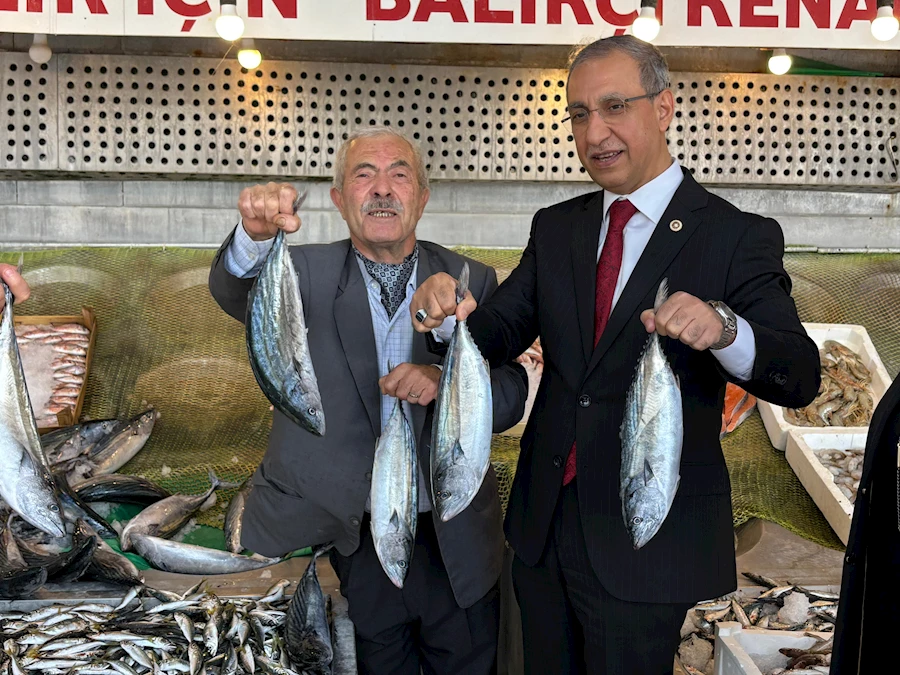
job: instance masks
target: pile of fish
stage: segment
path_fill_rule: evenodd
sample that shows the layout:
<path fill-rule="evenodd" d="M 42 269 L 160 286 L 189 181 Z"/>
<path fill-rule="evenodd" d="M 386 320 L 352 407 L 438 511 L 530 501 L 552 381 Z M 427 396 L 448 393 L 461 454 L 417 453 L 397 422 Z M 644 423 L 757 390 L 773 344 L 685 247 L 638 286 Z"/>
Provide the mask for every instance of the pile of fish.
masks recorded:
<path fill-rule="evenodd" d="M 246 323 L 246 337 L 251 368 L 263 393 L 278 410 L 302 428 L 317 436 L 325 435 L 325 420 L 321 397 L 309 349 L 303 304 L 297 274 L 284 239 L 284 231 L 280 229 L 248 296 Z M 295 214 L 309 192 L 305 191 L 299 194 L 293 205 Z"/>
<path fill-rule="evenodd" d="M 827 340 L 819 351 L 822 377 L 818 395 L 812 403 L 804 408 L 783 410 L 785 421 L 792 425 L 810 427 L 843 426 L 868 426 L 874 410 L 874 395 L 871 387 L 872 375 L 857 354 L 837 341 Z"/>
<path fill-rule="evenodd" d="M 729 382 L 726 387 L 720 435 L 720 440 L 732 432 L 752 413 L 756 406 L 757 398 L 739 387 Z"/>
<path fill-rule="evenodd" d="M 654 331 L 648 338 L 626 398 L 625 414 L 621 427 L 620 497 L 625 525 L 635 549 L 640 549 L 656 534 L 666 517 L 674 499 L 680 479 L 679 471 L 683 436 L 683 411 L 679 384 L 663 352 L 658 334 Z M 657 311 L 668 296 L 667 279 L 663 279 L 658 289 L 654 305 Z"/>
<path fill-rule="evenodd" d="M 836 486 L 849 501 L 854 505 L 862 473 L 865 449 L 861 448 L 853 448 L 845 450 L 833 449 L 815 449 L 814 453 L 819 462 L 828 469 Z"/>
<path fill-rule="evenodd" d="M 38 360 L 45 361 L 35 366 L 52 372 L 53 384 L 46 397 L 42 396 L 40 401 L 35 401 L 38 418 L 50 418 L 68 408 L 74 413 L 79 395 L 84 384 L 87 352 L 90 340 L 90 329 L 80 324 L 72 323 L 57 325 L 20 325 L 15 328 L 16 337 L 23 354 L 28 358 L 33 353 Z"/>
<path fill-rule="evenodd" d="M 445 356 L 435 404 L 431 444 L 431 483 L 435 511 L 443 521 L 447 522 L 467 508 L 481 487 L 489 466 L 493 420 L 490 368 L 471 336 L 465 320 L 457 321 Z M 465 262 L 456 286 L 457 302 L 461 302 L 468 290 L 469 278 L 469 264 Z"/>
<path fill-rule="evenodd" d="M 715 637 L 715 625 L 720 622 L 738 622 L 746 629 L 763 629 L 792 631 L 800 633 L 824 633 L 833 631 L 838 609 L 839 594 L 825 591 L 818 591 L 779 581 L 760 575 L 744 572 L 744 576 L 767 590 L 754 597 L 747 597 L 740 591 L 729 596 L 698 604 L 688 612 L 681 633 L 681 643 L 678 653 L 680 662 L 688 672 L 712 673 L 713 644 Z M 801 659 L 802 653 L 791 653 L 788 665 L 803 666 L 794 670 L 782 670 L 777 673 L 767 670 L 767 675 L 796 672 L 808 675 L 817 671 L 807 669 L 817 666 L 827 667 L 827 663 L 816 657 Z M 830 643 L 818 642 L 810 650 L 825 657 L 830 651 Z"/>
<path fill-rule="evenodd" d="M 117 605 L 93 602 L 46 606 L 30 612 L 5 612 L 0 615 L 0 640 L 4 645 L 0 657 L 0 675 L 17 674 L 24 672 L 141 675 L 145 673 L 251 673 L 331 675 L 334 656 L 333 625 L 328 598 L 324 595 L 317 579 L 315 560 L 324 548 L 317 551 L 291 598 L 286 597 L 289 580 L 279 580 L 260 597 L 222 598 L 204 589 L 205 579 L 181 595 L 137 585 L 131 588 Z"/>

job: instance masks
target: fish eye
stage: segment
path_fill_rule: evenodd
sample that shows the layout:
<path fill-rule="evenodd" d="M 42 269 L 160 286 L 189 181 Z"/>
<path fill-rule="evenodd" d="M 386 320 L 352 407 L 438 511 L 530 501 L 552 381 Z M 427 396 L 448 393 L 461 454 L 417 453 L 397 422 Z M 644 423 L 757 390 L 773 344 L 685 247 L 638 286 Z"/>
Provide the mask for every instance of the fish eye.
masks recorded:
<path fill-rule="evenodd" d="M 631 521 L 633 525 L 639 525 L 643 522 L 643 518 L 639 516 L 634 516 Z"/>
<path fill-rule="evenodd" d="M 57 505 L 53 504 L 52 503 L 49 507 L 49 510 L 55 513 L 59 511 L 59 507 Z"/>
<path fill-rule="evenodd" d="M 402 560 L 397 562 L 398 566 L 402 569 L 405 569 L 407 566 L 407 562 Z"/>
<path fill-rule="evenodd" d="M 312 416 L 316 416 L 317 414 L 317 412 L 315 408 L 309 407 L 307 413 Z"/>

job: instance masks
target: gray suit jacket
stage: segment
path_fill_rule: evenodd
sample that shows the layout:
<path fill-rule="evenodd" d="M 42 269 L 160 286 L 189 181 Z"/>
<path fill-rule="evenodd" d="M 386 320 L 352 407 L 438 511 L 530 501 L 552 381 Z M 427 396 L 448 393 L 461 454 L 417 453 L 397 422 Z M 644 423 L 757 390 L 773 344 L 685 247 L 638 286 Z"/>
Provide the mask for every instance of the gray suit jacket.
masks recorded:
<path fill-rule="evenodd" d="M 328 425 L 325 437 L 315 437 L 275 411 L 268 449 L 252 480 L 253 488 L 245 509 L 242 543 L 252 551 L 269 556 L 331 541 L 344 556 L 357 549 L 366 501 L 369 492 L 375 445 L 380 432 L 380 396 L 374 336 L 366 289 L 348 239 L 330 244 L 291 246 L 291 256 L 299 277 L 311 352 Z M 504 544 L 501 510 L 496 474 L 490 469 L 480 491 L 466 511 L 445 524 L 432 515 L 446 569 L 458 604 L 465 608 L 480 600 L 499 578 Z M 492 370 L 493 424 L 495 433 L 510 428 L 522 418 L 527 394 L 527 376 L 520 364 L 508 363 Z M 232 233 L 213 260 L 209 282 L 211 294 L 226 312 L 243 323 L 252 279 L 239 279 L 226 271 L 223 257 Z M 431 242 L 419 241 L 418 284 L 441 270 L 458 277 L 465 258 Z M 412 405 L 412 422 L 422 469 L 428 477 L 433 404 L 427 407 Z M 481 303 L 498 287 L 494 269 L 469 259 L 471 292 Z M 414 335 L 412 363 L 421 364 L 440 363 L 441 357 L 430 351 L 425 334 Z"/>

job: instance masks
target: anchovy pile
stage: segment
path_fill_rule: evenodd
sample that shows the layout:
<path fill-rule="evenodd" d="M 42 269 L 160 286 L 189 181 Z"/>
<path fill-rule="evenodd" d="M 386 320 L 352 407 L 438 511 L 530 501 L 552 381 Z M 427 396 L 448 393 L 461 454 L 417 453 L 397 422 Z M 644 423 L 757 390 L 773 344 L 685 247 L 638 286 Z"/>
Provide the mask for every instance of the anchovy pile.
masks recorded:
<path fill-rule="evenodd" d="M 861 478 L 865 449 L 861 448 L 844 450 L 834 449 L 818 449 L 813 452 L 819 461 L 832 475 L 833 482 L 847 499 L 854 505 Z"/>
<path fill-rule="evenodd" d="M 28 354 L 40 345 L 46 345 L 52 353 L 50 368 L 53 372 L 54 385 L 47 401 L 42 401 L 37 417 L 42 418 L 55 415 L 67 408 L 74 412 L 85 379 L 87 350 L 90 342 L 90 330 L 81 324 L 69 323 L 60 325 L 21 325 L 16 327 L 16 337 L 23 354 Z"/>
<path fill-rule="evenodd" d="M 688 672 L 710 672 L 716 624 L 720 622 L 738 622 L 746 629 L 762 629 L 791 631 L 803 634 L 833 632 L 838 610 L 839 594 L 805 588 L 801 586 L 782 582 L 760 575 L 744 572 L 744 576 L 766 589 L 756 597 L 746 597 L 740 592 L 714 600 L 700 603 L 688 611 L 681 633 L 682 639 L 678 654 L 682 664 Z M 815 657 L 793 662 L 805 667 L 792 670 L 777 671 L 786 675 L 810 675 L 817 671 L 808 669 L 816 665 L 828 667 Z M 792 652 L 791 658 L 801 656 Z M 766 675 L 777 675 L 768 670 Z"/>
<path fill-rule="evenodd" d="M 182 595 L 134 585 L 117 605 L 93 602 L 48 606 L 29 612 L 0 612 L 0 640 L 4 645 L 0 657 L 0 675 L 38 672 L 54 675 L 63 673 L 141 675 L 148 673 L 269 673 L 276 675 L 331 673 L 333 625 L 324 600 L 315 602 L 315 617 L 298 612 L 296 607 L 310 605 L 310 596 L 323 596 L 317 581 L 309 590 L 302 583 L 307 577 L 315 579 L 315 562 L 291 598 L 286 597 L 289 580 L 280 580 L 258 598 L 222 598 L 204 589 L 205 579 Z M 317 642 L 304 641 L 297 636 L 311 631 L 322 639 Z M 295 623 L 288 627 L 286 618 Z"/>

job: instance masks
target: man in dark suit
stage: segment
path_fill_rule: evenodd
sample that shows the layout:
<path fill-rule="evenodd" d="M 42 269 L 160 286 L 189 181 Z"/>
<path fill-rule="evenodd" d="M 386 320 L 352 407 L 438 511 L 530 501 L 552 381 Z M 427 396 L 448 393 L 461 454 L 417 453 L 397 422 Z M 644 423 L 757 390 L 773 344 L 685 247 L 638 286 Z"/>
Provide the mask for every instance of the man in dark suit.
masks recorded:
<path fill-rule="evenodd" d="M 883 667 L 883 629 L 900 613 L 900 601 L 893 589 L 900 574 L 900 449 L 900 378 L 896 378 L 879 403 L 871 420 L 865 449 L 863 470 L 854 505 L 851 528 L 846 549 L 830 672 L 834 675 L 862 675 L 879 672 Z"/>
<path fill-rule="evenodd" d="M 492 469 L 466 511 L 446 523 L 432 515 L 429 452 L 433 404 L 440 375 L 440 358 L 427 349 L 426 336 L 415 333 L 406 316 L 414 288 L 437 271 L 458 276 L 466 259 L 436 244 L 416 240 L 415 229 L 429 197 L 426 171 L 419 152 L 407 138 L 387 128 L 371 128 L 351 135 L 338 153 L 332 199 L 349 226 L 350 239 L 326 245 L 291 246 L 291 258 L 298 274 L 308 331 L 308 340 L 328 428 L 324 437 L 313 436 L 276 411 L 267 451 L 254 477 L 244 516 L 242 543 L 250 550 L 271 556 L 333 540 L 336 550 L 331 557 L 356 630 L 359 673 L 383 675 L 455 674 L 496 672 L 499 609 L 497 587 L 504 546 L 497 479 Z M 397 397 L 401 399 L 416 438 L 419 466 L 419 515 L 415 546 L 402 590 L 394 586 L 382 569 L 372 542 L 368 509 L 375 445 Z M 221 248 L 212 265 L 209 290 L 225 311 L 243 322 L 249 290 L 279 227 L 290 233 L 301 226 L 291 207 L 297 193 L 289 185 L 268 183 L 243 190 L 238 202 L 242 221 Z M 494 432 L 508 429 L 522 418 L 527 392 L 525 369 L 510 359 L 491 370 Z M 469 259 L 471 291 L 484 302 L 497 287 L 495 270 Z M 450 339 L 447 329 L 437 339 Z"/>
<path fill-rule="evenodd" d="M 543 376 L 525 432 L 505 525 L 514 552 L 513 581 L 522 616 L 526 673 L 618 673 L 653 675 L 671 672 L 685 611 L 694 603 L 736 589 L 730 483 L 718 436 L 726 381 L 734 381 L 759 398 L 790 407 L 808 404 L 816 395 L 820 379 L 818 351 L 801 326 L 790 294 L 791 282 L 782 265 L 783 235 L 777 222 L 743 212 L 702 188 L 669 156 L 665 133 L 675 113 L 667 66 L 659 49 L 629 36 L 602 39 L 584 48 L 572 62 L 566 87 L 571 128 L 582 165 L 603 190 L 540 210 L 534 218 L 529 241 L 518 266 L 486 304 L 467 297 L 457 308 L 450 278 L 439 274 L 418 287 L 410 307 L 416 329 L 425 332 L 452 314 L 465 319 L 476 342 L 490 363 L 504 362 L 540 336 L 544 359 Z M 650 541 L 636 551 L 625 528 L 619 495 L 620 435 L 626 396 L 649 331 L 667 337 L 661 343 L 680 385 L 684 417 L 680 483 L 663 525 Z M 666 277 L 671 295 L 655 314 L 652 309 L 658 285 Z"/>

